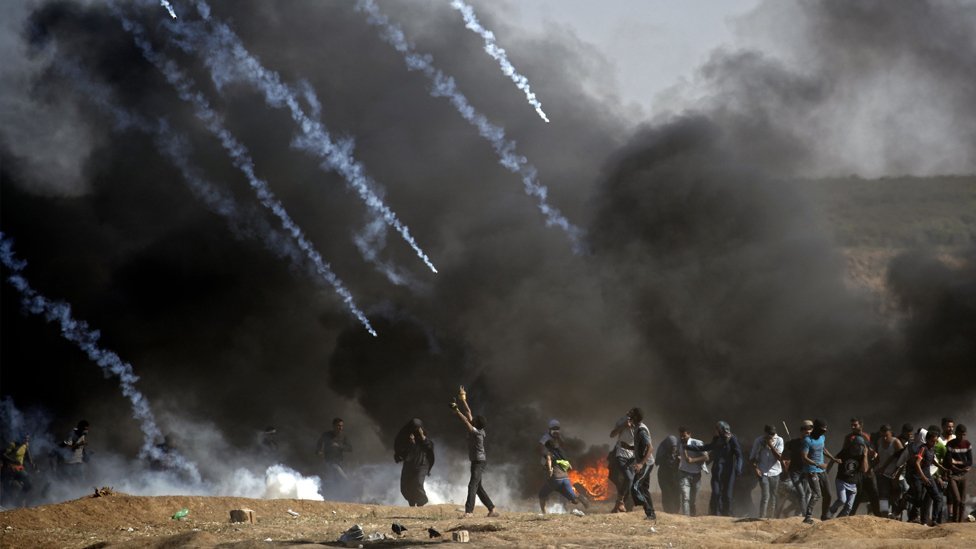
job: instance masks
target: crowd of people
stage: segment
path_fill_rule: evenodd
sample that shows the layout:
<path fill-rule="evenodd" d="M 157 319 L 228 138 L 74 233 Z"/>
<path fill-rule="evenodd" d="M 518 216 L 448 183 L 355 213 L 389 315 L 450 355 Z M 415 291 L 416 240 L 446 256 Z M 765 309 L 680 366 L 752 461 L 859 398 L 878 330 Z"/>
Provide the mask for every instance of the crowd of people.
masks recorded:
<path fill-rule="evenodd" d="M 850 431 L 841 436 L 834 454 L 828 449 L 826 420 L 803 420 L 792 438 L 784 421 L 786 440 L 779 434 L 775 425 L 765 425 L 762 435 L 743 445 L 727 421 L 717 421 L 710 442 L 694 438 L 689 427 L 679 426 L 677 435 L 669 435 L 655 451 L 642 409 L 634 407 L 616 422 L 609 435 L 615 441 L 607 457 L 609 479 L 617 491 L 610 512 L 627 512 L 631 505 L 641 507 L 647 519 L 656 520 L 655 506 L 650 494 L 650 476 L 656 465 L 664 512 L 697 516 L 697 499 L 703 476 L 710 475 L 711 496 L 707 507 L 709 515 L 732 516 L 737 496 L 744 493 L 752 506 L 751 491 L 759 486 L 758 518 L 802 516 L 805 523 L 812 524 L 819 503 L 819 520 L 854 515 L 863 503 L 872 515 L 930 525 L 966 520 L 966 478 L 973 460 L 966 426 L 944 417 L 941 424 L 918 429 L 905 423 L 897 437 L 889 424 L 881 425 L 876 433 L 865 432 L 861 419 L 850 419 Z M 538 496 L 541 513 L 546 513 L 549 496 L 558 492 L 579 516 L 591 503 L 587 493 L 579 493 L 568 477 L 573 465 L 564 450 L 560 421 L 553 419 L 539 442 L 543 478 Z M 471 515 L 477 496 L 493 517 L 499 514 L 482 484 L 487 463 L 485 448 L 486 418 L 472 415 L 463 386 L 451 407 L 467 430 L 471 471 L 464 514 Z M 423 493 L 423 477 L 433 463 L 433 444 L 423 436 L 421 420 L 415 419 L 402 430 L 397 441 L 414 432 L 408 443 L 429 453 L 429 458 L 404 462 L 403 495 L 412 506 L 427 500 L 410 494 Z M 410 445 L 397 449 L 397 456 L 410 456 Z M 831 470 L 835 469 L 832 495 L 829 481 Z"/>
<path fill-rule="evenodd" d="M 784 421 L 785 440 L 774 425 L 765 425 L 762 435 L 744 444 L 726 421 L 717 421 L 711 441 L 697 440 L 688 427 L 682 426 L 655 449 L 642 409 L 634 407 L 614 423 L 609 435 L 614 442 L 606 458 L 610 481 L 617 494 L 609 511 L 618 514 L 639 506 L 647 519 L 657 519 L 650 491 L 651 475 L 656 466 L 663 512 L 698 516 L 697 500 L 705 474 L 711 478 L 708 514 L 724 516 L 753 514 L 759 518 L 802 516 L 805 523 L 813 523 L 818 506 L 821 521 L 855 514 L 863 503 L 872 515 L 932 525 L 966 520 L 966 478 L 974 461 L 966 427 L 944 417 L 940 424 L 918 429 L 906 423 L 897 435 L 887 423 L 869 435 L 859 418 L 850 419 L 850 430 L 840 437 L 832 454 L 827 443 L 827 423 L 821 419 L 801 421 L 793 437 Z M 573 464 L 566 451 L 559 420 L 552 419 L 539 441 L 540 485 L 538 496 L 540 512 L 546 513 L 553 492 L 561 496 L 577 516 L 592 504 L 592 495 L 569 480 Z M 422 506 L 429 502 L 424 485 L 435 463 L 434 442 L 429 437 L 420 418 L 413 418 L 399 430 L 393 442 L 395 462 L 402 465 L 400 491 L 409 506 Z M 493 518 L 499 514 L 485 487 L 487 418 L 473 414 L 462 386 L 450 409 L 465 428 L 470 472 L 464 511 L 470 517 L 479 499 Z M 4 506 L 16 505 L 9 494 L 18 494 L 22 505 L 33 488 L 30 472 L 38 469 L 30 450 L 30 435 L 21 433 L 4 448 L 2 474 Z M 352 450 L 341 418 L 334 418 L 331 429 L 320 436 L 315 451 L 324 464 L 323 484 L 329 488 L 329 497 L 339 498 L 350 482 L 343 459 Z M 79 480 L 89 459 L 88 441 L 89 423 L 83 420 L 48 454 L 51 470 L 66 480 Z M 276 429 L 269 426 L 260 435 L 260 449 L 277 455 Z M 758 509 L 750 493 L 759 487 Z M 833 497 L 829 478 L 833 468 Z"/>
<path fill-rule="evenodd" d="M 819 419 L 800 422 L 798 435 L 785 442 L 774 425 L 766 425 L 762 434 L 750 444 L 743 445 L 725 421 L 716 422 L 713 439 L 707 444 L 693 438 L 687 427 L 680 427 L 678 437 L 669 437 L 658 449 L 659 481 L 664 510 L 693 516 L 697 513 L 695 502 L 702 475 L 711 467 L 711 495 L 708 514 L 730 516 L 736 495 L 757 485 L 761 489 L 757 517 L 766 518 L 802 515 L 805 523 L 812 523 L 819 502 L 821 520 L 853 515 L 863 503 L 872 515 L 932 525 L 965 520 L 966 477 L 972 465 L 972 450 L 965 425 L 958 425 L 950 418 L 943 418 L 941 424 L 918 429 L 906 423 L 897 437 L 889 424 L 882 425 L 874 434 L 865 433 L 861 419 L 851 418 L 850 431 L 841 436 L 836 453 L 829 452 L 827 441 L 827 423 Z M 621 496 L 626 493 L 626 483 L 618 483 L 618 511 Z M 830 490 L 829 473 L 835 466 L 833 499 Z M 628 443 L 624 440 L 617 443 L 626 449 Z"/>

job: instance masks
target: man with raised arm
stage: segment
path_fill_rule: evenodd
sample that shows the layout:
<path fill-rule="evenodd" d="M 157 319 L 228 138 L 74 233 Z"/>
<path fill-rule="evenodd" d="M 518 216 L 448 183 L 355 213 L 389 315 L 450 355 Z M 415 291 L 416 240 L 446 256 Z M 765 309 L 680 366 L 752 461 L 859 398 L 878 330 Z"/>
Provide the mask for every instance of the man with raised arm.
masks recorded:
<path fill-rule="evenodd" d="M 471 463 L 467 497 L 465 505 L 465 517 L 473 516 L 476 495 L 488 510 L 488 517 L 499 517 L 490 498 L 482 485 L 482 479 L 486 466 L 485 438 L 486 419 L 481 415 L 473 416 L 466 400 L 466 393 L 462 385 L 459 389 L 458 399 L 451 403 L 452 410 L 468 430 L 468 442 L 469 458 Z"/>

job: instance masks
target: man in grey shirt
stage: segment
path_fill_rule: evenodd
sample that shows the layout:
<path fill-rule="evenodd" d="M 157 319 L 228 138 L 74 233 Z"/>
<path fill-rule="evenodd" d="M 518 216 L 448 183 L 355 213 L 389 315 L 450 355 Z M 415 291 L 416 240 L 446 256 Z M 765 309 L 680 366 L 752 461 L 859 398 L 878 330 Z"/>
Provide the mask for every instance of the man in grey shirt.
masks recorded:
<path fill-rule="evenodd" d="M 476 495 L 489 511 L 487 516 L 492 517 L 499 516 L 490 498 L 482 485 L 482 479 L 486 465 L 485 438 L 486 419 L 482 416 L 473 416 L 466 400 L 466 393 L 462 385 L 459 392 L 460 407 L 456 402 L 452 402 L 451 406 L 454 412 L 464 424 L 468 430 L 468 443 L 469 457 L 471 464 L 471 471 L 465 508 L 465 517 L 473 516 Z"/>

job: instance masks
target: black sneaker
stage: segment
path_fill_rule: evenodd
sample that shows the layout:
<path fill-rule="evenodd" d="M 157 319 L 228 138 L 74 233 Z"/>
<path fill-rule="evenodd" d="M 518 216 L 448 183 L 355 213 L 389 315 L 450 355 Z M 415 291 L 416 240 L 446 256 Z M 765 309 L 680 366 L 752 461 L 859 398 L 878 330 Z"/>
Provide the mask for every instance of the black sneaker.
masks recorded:
<path fill-rule="evenodd" d="M 814 520 L 810 517 L 806 517 L 803 521 L 804 524 L 814 524 Z"/>

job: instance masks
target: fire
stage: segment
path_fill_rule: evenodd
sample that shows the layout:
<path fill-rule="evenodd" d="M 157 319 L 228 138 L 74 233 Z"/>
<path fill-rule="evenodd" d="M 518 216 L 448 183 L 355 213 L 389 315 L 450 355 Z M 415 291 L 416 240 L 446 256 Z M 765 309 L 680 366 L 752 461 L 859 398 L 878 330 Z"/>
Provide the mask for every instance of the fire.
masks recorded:
<path fill-rule="evenodd" d="M 608 477 L 609 471 L 606 462 L 602 460 L 596 464 L 585 467 L 581 469 L 571 469 L 568 473 L 569 478 L 572 483 L 581 485 L 586 489 L 593 500 L 600 501 L 607 500 L 610 496 L 610 485 Z"/>

